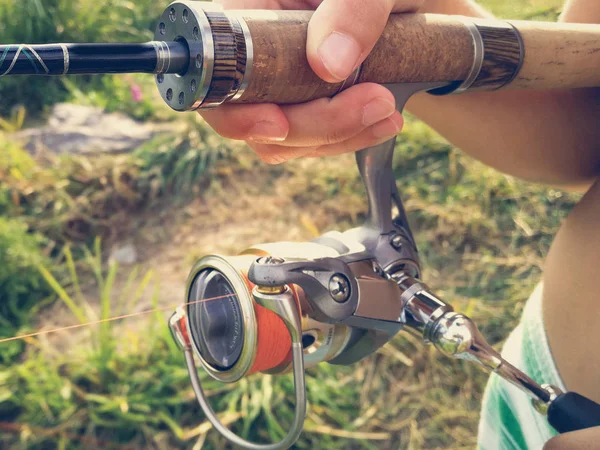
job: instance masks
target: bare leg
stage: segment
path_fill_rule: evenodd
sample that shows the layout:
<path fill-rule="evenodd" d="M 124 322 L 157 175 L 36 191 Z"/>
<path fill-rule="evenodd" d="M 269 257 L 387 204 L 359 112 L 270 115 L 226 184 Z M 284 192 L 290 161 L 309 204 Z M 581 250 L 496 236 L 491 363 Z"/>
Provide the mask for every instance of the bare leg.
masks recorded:
<path fill-rule="evenodd" d="M 553 243 L 546 262 L 544 271 L 543 314 L 551 350 L 560 373 L 568 388 L 587 396 L 598 402 L 600 398 L 600 386 L 598 382 L 600 371 L 600 181 L 597 181 L 574 209 L 562 226 Z"/>

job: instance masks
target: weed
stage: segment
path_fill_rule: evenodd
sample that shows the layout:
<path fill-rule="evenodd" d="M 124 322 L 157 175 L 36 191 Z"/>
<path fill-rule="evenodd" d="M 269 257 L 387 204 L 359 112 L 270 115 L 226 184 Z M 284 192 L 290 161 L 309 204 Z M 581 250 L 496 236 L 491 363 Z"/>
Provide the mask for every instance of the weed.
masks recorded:
<path fill-rule="evenodd" d="M 0 217 L 0 337 L 10 337 L 16 334 L 35 315 L 45 298 L 49 296 L 50 291 L 37 270 L 37 266 L 41 264 L 48 264 L 49 259 L 39 250 L 48 242 L 41 235 L 29 232 L 27 225 L 18 219 L 7 219 Z M 13 361 L 23 348 L 23 342 L 11 342 L 13 343 L 0 345 L 0 363 L 7 363 Z"/>

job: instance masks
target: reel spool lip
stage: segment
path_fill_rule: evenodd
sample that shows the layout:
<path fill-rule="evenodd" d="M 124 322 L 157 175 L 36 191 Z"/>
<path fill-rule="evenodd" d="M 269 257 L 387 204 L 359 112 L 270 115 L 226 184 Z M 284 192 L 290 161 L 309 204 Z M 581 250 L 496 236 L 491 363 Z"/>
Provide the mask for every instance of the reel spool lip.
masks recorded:
<path fill-rule="evenodd" d="M 195 280 L 202 271 L 209 269 L 217 271 L 223 275 L 231 285 L 237 295 L 239 305 L 242 315 L 242 320 L 244 327 L 244 335 L 241 353 L 237 362 L 229 370 L 220 370 L 210 364 L 202 357 L 194 339 L 190 337 L 191 346 L 195 354 L 199 359 L 203 367 L 213 379 L 226 383 L 237 382 L 248 373 L 255 361 L 258 336 L 257 323 L 252 295 L 244 278 L 237 268 L 228 262 L 226 258 L 220 255 L 209 255 L 200 259 L 193 267 L 187 279 L 185 317 L 188 334 L 192 333 L 189 311 L 189 296 Z"/>

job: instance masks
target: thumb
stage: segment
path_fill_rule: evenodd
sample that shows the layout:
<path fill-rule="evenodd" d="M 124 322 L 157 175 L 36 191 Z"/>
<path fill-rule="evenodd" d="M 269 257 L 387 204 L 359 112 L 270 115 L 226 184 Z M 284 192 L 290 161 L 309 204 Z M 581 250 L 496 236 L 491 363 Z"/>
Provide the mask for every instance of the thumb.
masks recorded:
<path fill-rule="evenodd" d="M 328 82 L 339 82 L 345 80 L 365 59 L 381 35 L 391 12 L 414 12 L 423 4 L 424 0 L 324 0 L 315 11 L 308 28 L 307 57 L 312 68 L 319 77 Z"/>

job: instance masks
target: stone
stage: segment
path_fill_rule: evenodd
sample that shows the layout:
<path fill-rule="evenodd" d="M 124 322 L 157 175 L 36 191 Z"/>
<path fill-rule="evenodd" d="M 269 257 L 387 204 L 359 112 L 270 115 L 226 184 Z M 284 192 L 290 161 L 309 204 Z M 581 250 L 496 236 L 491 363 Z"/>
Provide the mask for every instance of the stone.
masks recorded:
<path fill-rule="evenodd" d="M 111 262 L 116 262 L 122 265 L 135 265 L 138 261 L 138 256 L 136 248 L 132 244 L 128 244 L 121 247 L 113 249 L 110 255 L 109 260 Z"/>
<path fill-rule="evenodd" d="M 169 131 L 174 127 L 167 123 L 163 124 L 148 122 L 144 123 L 136 121 L 121 113 L 106 113 L 100 108 L 64 103 L 54 105 L 48 123 L 43 127 L 25 129 L 15 133 L 15 137 L 22 142 L 27 150 L 34 154 L 44 151 L 59 154 L 125 153 L 134 150 L 146 141 L 160 133 Z"/>

